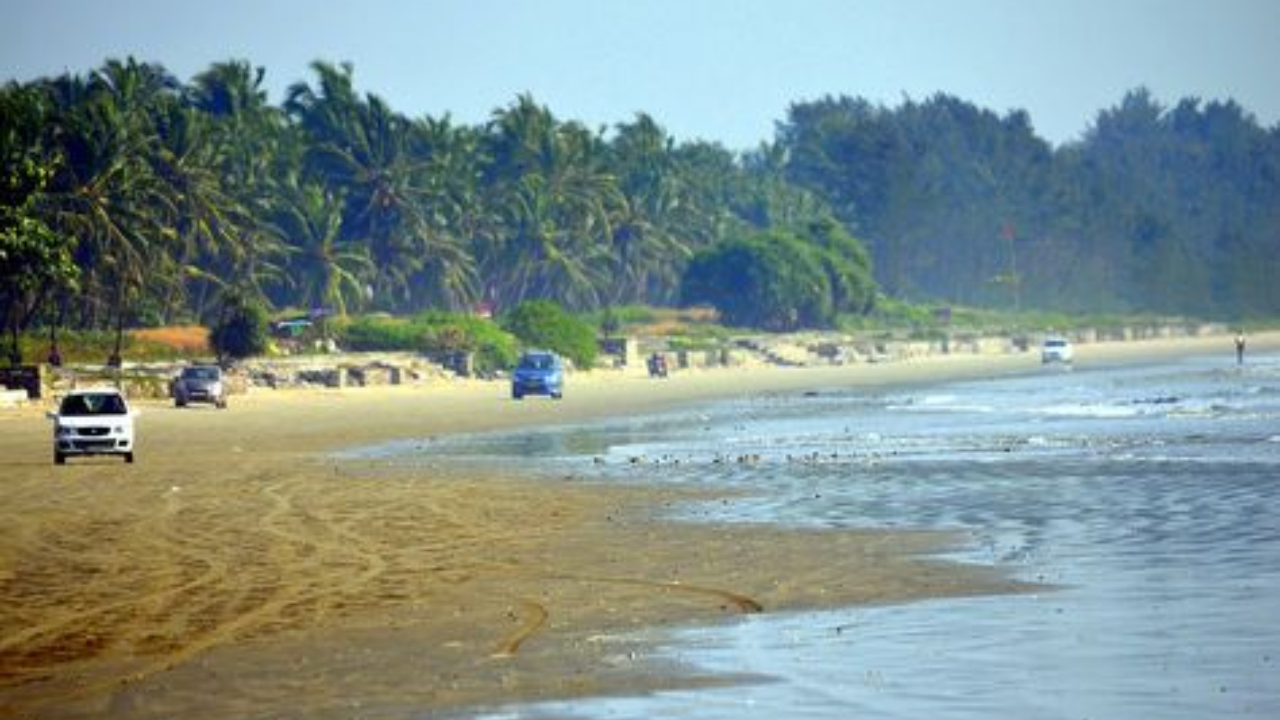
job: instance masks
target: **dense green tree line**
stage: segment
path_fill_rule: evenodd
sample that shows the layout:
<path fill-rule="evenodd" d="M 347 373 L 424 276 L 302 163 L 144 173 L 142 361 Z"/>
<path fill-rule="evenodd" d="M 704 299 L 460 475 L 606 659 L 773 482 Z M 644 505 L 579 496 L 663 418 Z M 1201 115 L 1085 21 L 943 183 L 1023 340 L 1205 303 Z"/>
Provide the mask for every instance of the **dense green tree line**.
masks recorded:
<path fill-rule="evenodd" d="M 889 109 L 852 98 L 830 98 L 792 105 L 776 142 L 787 158 L 787 178 L 827 199 L 847 226 L 870 246 L 880 282 L 896 297 L 986 305 L 1098 311 L 1143 311 L 1225 317 L 1275 315 L 1280 309 L 1280 127 L 1264 128 L 1237 103 L 1184 100 L 1171 108 L 1160 105 L 1145 89 L 1129 93 L 1117 107 L 1103 110 L 1080 140 L 1055 149 L 1036 136 L 1026 112 L 1012 112 L 1002 117 L 945 94 Z"/>
<path fill-rule="evenodd" d="M 743 155 L 706 142 L 678 142 L 647 114 L 605 129 L 561 119 L 529 96 L 521 96 L 477 126 L 397 113 L 376 95 L 356 92 L 351 66 L 315 63 L 313 79 L 295 84 L 278 106 L 268 101 L 262 71 L 242 62 L 217 63 L 183 84 L 160 66 L 127 58 L 90 71 L 0 88 L 0 150 L 6 177 L 0 192 L 0 309 L 10 332 L 32 325 L 108 328 L 193 321 L 214 324 L 228 297 L 262 301 L 277 309 L 412 312 L 466 308 L 482 300 L 508 309 L 527 299 L 547 299 L 578 311 L 625 303 L 672 304 L 702 297 L 707 284 L 686 277 L 692 260 L 732 246 L 794 264 L 779 275 L 825 289 L 811 313 L 792 308 L 757 308 L 756 322 L 770 326 L 830 323 L 834 313 L 866 310 L 873 290 L 858 238 L 868 242 L 878 283 L 902 298 L 977 304 L 1242 315 L 1275 314 L 1280 307 L 1276 276 L 1280 231 L 1280 130 L 1263 128 L 1237 104 L 1187 101 L 1166 109 L 1141 90 L 1101 114 L 1082 140 L 1056 149 L 1037 137 L 1025 112 L 998 115 L 945 95 L 888 108 L 845 97 L 792 105 L 774 141 Z"/>
<path fill-rule="evenodd" d="M 830 217 L 823 203 L 787 182 L 776 163 L 766 172 L 714 143 L 678 143 L 646 114 L 605 130 L 561 120 L 529 96 L 520 96 L 479 127 L 454 124 L 448 117 L 408 119 L 375 95 L 356 92 L 351 67 L 316 62 L 313 81 L 293 85 L 279 107 L 267 102 L 262 71 L 240 61 L 215 64 L 183 85 L 158 65 L 131 59 L 108 62 L 94 72 L 6 86 L 0 92 L 0 149 L 10 181 L 3 196 L 6 239 L 21 229 L 27 246 L 1 249 L 13 277 L 31 271 L 2 296 L 10 329 L 37 319 L 87 328 L 216 320 L 223 297 L 257 298 L 277 308 L 413 313 L 425 309 L 461 309 L 483 300 L 507 309 L 526 299 L 549 299 L 579 311 L 619 303 L 675 304 L 683 269 L 693 253 L 726 238 L 766 228 Z M 54 246 L 43 277 L 31 264 L 30 247 L 37 237 L 69 242 L 70 262 L 58 265 Z"/>

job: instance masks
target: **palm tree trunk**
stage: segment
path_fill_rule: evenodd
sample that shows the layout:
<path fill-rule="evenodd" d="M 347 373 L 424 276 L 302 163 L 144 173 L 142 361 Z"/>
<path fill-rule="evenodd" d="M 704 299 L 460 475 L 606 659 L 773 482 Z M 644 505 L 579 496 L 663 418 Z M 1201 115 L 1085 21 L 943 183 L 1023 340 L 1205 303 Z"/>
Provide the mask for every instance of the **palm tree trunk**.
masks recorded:
<path fill-rule="evenodd" d="M 58 331 L 65 318 L 66 304 L 65 293 L 59 292 L 55 300 L 55 306 L 54 316 L 50 322 L 49 333 L 50 347 L 48 359 L 49 364 L 55 367 L 61 367 L 62 361 L 58 339 Z"/>
<path fill-rule="evenodd" d="M 15 367 L 21 364 L 22 358 L 20 343 L 20 339 L 17 322 L 9 323 L 9 327 L 11 338 L 11 343 L 10 350 L 8 354 L 10 365 Z"/>
<path fill-rule="evenodd" d="M 124 316 L 124 295 L 123 282 L 117 289 L 115 308 L 116 323 L 114 347 L 113 352 L 108 360 L 108 364 L 117 369 L 117 374 L 122 365 L 122 355 Z"/>

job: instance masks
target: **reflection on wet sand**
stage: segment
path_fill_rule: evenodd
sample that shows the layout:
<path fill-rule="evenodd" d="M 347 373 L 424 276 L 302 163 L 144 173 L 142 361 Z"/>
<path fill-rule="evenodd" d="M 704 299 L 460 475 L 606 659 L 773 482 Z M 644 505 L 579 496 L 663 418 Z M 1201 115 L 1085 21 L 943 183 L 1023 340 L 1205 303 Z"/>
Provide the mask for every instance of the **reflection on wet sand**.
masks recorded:
<path fill-rule="evenodd" d="M 162 482 L 141 480 L 119 465 L 81 464 L 59 479 L 58 491 L 17 501 L 6 531 L 0 650 L 0 699 L 6 715 L 22 717 L 224 717 L 238 712 L 269 713 L 315 702 L 306 714 L 320 716 L 350 699 L 385 707 L 429 707 L 603 692 L 678 682 L 674 673 L 594 672 L 610 645 L 586 640 L 671 623 L 712 622 L 744 612 L 995 591 L 1010 587 L 1002 579 L 912 558 L 947 539 L 931 535 L 791 532 L 760 527 L 719 528 L 661 522 L 652 513 L 683 498 L 681 493 L 486 479 L 478 481 L 309 459 L 287 470 L 270 461 L 247 472 L 172 466 Z M 396 666 L 405 661 L 415 670 L 410 682 Z M 523 664 L 531 650 L 539 663 L 537 671 Z M 38 497 L 39 511 L 21 511 Z"/>

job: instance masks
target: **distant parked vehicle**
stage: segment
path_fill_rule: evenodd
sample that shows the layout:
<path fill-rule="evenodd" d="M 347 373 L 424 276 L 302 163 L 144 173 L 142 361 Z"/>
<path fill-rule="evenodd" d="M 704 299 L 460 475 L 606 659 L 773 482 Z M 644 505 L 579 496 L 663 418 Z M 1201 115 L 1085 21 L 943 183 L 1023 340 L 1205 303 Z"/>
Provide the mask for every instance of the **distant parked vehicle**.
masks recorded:
<path fill-rule="evenodd" d="M 666 358 L 663 354 L 654 352 L 647 360 L 647 367 L 649 376 L 655 378 L 664 378 L 668 377 L 669 372 Z"/>
<path fill-rule="evenodd" d="M 134 463 L 134 418 L 137 412 L 131 409 L 123 394 L 115 388 L 76 389 L 62 399 L 58 411 L 48 413 L 47 417 L 54 421 L 53 436 L 54 462 L 62 466 L 69 456 L 94 455 L 122 455 L 127 463 Z"/>
<path fill-rule="evenodd" d="M 1043 342 L 1041 350 L 1042 364 L 1057 363 L 1062 363 L 1064 364 L 1073 362 L 1073 348 L 1071 343 L 1064 338 L 1055 336 L 1046 338 Z"/>
<path fill-rule="evenodd" d="M 184 368 L 179 376 L 173 381 L 172 394 L 176 408 L 184 407 L 191 403 L 206 403 L 215 405 L 218 409 L 225 409 L 227 405 L 227 385 L 222 369 L 215 365 L 197 365 Z"/>
<path fill-rule="evenodd" d="M 563 364 L 559 356 L 554 353 L 546 351 L 529 351 L 522 355 L 512 376 L 512 397 L 519 401 L 526 395 L 547 395 L 554 399 L 562 399 L 564 385 Z"/>

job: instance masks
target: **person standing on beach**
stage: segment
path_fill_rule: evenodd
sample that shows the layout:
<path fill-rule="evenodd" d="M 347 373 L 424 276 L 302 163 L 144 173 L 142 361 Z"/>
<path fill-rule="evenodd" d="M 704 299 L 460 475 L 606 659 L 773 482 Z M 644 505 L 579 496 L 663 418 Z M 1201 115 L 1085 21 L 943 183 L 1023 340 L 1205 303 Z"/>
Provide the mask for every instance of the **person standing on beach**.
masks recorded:
<path fill-rule="evenodd" d="M 1242 365 L 1245 349 L 1245 343 L 1246 345 L 1245 337 L 1242 331 L 1238 331 L 1235 341 L 1237 360 L 1237 365 Z"/>

